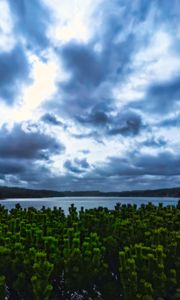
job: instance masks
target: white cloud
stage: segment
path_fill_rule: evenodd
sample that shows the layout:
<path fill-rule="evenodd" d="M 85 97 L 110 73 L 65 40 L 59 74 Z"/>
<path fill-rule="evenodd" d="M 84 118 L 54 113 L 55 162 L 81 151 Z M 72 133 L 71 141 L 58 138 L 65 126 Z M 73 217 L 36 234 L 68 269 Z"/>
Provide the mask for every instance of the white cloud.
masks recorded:
<path fill-rule="evenodd" d="M 146 47 L 142 49 L 135 55 L 134 62 L 134 68 L 137 68 L 139 75 L 143 72 L 148 81 L 164 81 L 169 79 L 175 73 L 179 72 L 180 64 L 180 59 L 178 56 L 172 55 L 171 50 L 171 46 L 173 42 L 173 38 L 167 33 L 161 30 L 159 30 L 151 39 L 150 44 Z"/>
<path fill-rule="evenodd" d="M 40 60 L 37 56 L 32 55 L 30 58 L 32 65 L 32 73 L 31 71 L 32 83 L 31 85 L 25 87 L 22 96 L 21 106 L 17 110 L 15 115 L 16 119 L 21 120 L 29 119 L 29 117 L 33 115 L 36 110 L 40 106 L 42 102 L 50 98 L 56 91 L 56 81 L 58 74 L 58 65 L 54 56 L 50 56 L 48 62 Z"/>
<path fill-rule="evenodd" d="M 40 112 L 39 107 L 43 102 L 50 98 L 56 91 L 56 82 L 57 78 L 65 78 L 65 74 L 60 70 L 58 65 L 56 56 L 51 53 L 47 53 L 47 61 L 43 61 L 38 57 L 36 55 L 28 54 L 29 58 L 29 62 L 32 66 L 31 75 L 32 82 L 27 85 L 22 86 L 22 93 L 18 97 L 17 101 L 13 107 L 8 107 L 2 103 L 0 103 L 3 113 L 1 117 L 0 123 L 8 122 L 12 123 L 15 122 L 19 122 L 32 119 L 35 120 L 38 118 Z"/>
<path fill-rule="evenodd" d="M 160 29 L 157 33 L 153 35 L 149 43 L 144 47 L 143 47 L 136 53 L 132 59 L 132 66 L 133 71 L 124 83 L 114 87 L 113 92 L 114 96 L 117 100 L 117 105 L 120 107 L 125 104 L 129 101 L 135 101 L 138 99 L 143 99 L 146 93 L 147 88 L 152 84 L 159 82 L 168 80 L 175 76 L 179 73 L 180 65 L 180 57 L 176 55 L 172 55 L 172 51 L 171 47 L 173 42 L 173 38 L 167 33 Z"/>
<path fill-rule="evenodd" d="M 97 6 L 100 0 L 93 2 L 93 4 L 91 0 L 68 0 L 64 1 L 54 0 L 43 0 L 51 9 L 54 15 L 54 23 L 50 28 L 49 33 L 50 37 L 54 43 L 58 45 L 69 41 L 74 39 L 83 42 L 87 42 L 91 37 L 94 31 L 95 23 L 95 19 L 93 22 L 92 17 L 93 13 Z"/>

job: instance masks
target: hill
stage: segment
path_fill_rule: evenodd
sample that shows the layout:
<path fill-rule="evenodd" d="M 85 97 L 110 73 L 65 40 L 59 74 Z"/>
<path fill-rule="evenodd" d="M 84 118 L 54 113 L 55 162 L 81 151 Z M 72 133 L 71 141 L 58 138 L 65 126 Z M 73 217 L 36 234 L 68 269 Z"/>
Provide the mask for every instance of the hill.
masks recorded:
<path fill-rule="evenodd" d="M 13 198 L 34 198 L 55 197 L 87 197 L 91 196 L 98 197 L 180 197 L 180 187 L 166 189 L 146 190 L 123 191 L 121 192 L 112 192 L 90 191 L 62 191 L 64 192 L 59 191 L 45 190 L 46 189 L 38 190 L 21 188 L 1 186 L 0 189 L 0 199 Z"/>

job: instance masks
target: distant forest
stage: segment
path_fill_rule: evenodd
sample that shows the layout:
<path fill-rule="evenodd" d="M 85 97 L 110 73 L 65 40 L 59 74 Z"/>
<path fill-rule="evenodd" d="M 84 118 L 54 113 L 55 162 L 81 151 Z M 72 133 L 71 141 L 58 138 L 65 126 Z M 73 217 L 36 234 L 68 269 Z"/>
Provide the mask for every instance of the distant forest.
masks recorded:
<path fill-rule="evenodd" d="M 172 188 L 168 189 L 146 190 L 122 191 L 124 192 L 112 192 L 90 191 L 67 191 L 59 192 L 61 191 L 43 190 L 38 190 L 28 189 L 13 187 L 7 187 L 1 186 L 0 189 L 0 199 L 13 198 L 33 198 L 54 197 L 86 197 L 90 196 L 99 197 L 175 197 L 179 198 L 180 196 L 180 187 Z"/>

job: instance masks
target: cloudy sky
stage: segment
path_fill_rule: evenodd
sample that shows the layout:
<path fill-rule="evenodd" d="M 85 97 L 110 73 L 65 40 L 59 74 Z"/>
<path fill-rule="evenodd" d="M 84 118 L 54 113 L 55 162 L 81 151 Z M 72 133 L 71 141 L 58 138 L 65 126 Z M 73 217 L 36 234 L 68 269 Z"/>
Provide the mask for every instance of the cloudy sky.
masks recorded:
<path fill-rule="evenodd" d="M 92 0 L 0 0 L 0 185 L 16 186 L 62 190 L 90 190 L 115 191 L 152 188 L 175 187 L 180 185 L 180 14 L 179 0 Z"/>

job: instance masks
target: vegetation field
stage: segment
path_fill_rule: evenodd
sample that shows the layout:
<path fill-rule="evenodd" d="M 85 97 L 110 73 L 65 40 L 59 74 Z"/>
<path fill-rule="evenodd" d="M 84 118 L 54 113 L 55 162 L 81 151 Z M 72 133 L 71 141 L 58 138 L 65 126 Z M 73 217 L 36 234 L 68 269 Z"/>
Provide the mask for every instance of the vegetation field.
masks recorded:
<path fill-rule="evenodd" d="M 60 208 L 37 210 L 33 208 L 23 209 L 18 205 L 10 211 L 0 205 L 0 300 L 9 299 L 38 300 L 75 299 L 134 300 L 138 299 L 147 300 L 180 300 L 180 205 L 163 207 L 163 205 L 155 206 L 150 203 L 139 208 L 134 205 L 123 205 L 117 204 L 113 211 L 101 207 L 93 209 L 77 211 L 73 205 L 70 206 L 68 216 Z"/>

